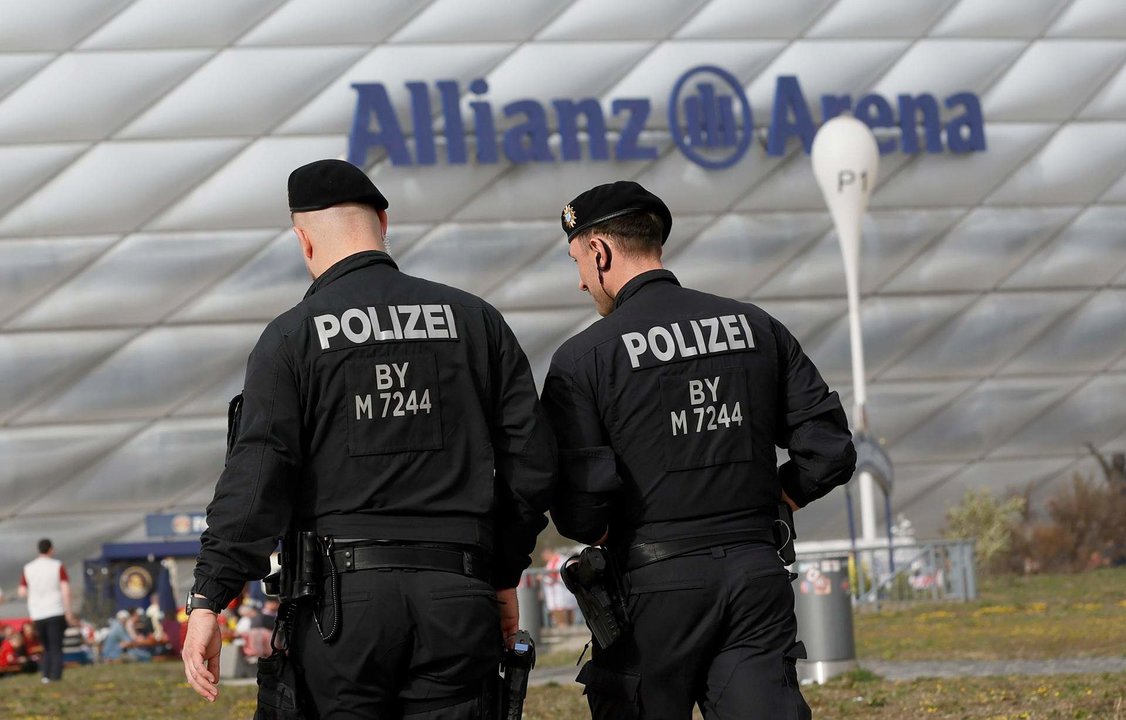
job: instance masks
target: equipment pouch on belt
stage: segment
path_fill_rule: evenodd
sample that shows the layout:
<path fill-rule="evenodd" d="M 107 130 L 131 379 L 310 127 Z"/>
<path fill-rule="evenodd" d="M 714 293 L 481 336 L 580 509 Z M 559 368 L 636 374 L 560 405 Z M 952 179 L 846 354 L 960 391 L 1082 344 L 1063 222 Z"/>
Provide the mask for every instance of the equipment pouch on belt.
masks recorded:
<path fill-rule="evenodd" d="M 603 649 L 607 648 L 629 629 L 630 623 L 621 577 L 609 553 L 603 547 L 588 547 L 577 556 L 571 557 L 561 570 L 561 576 L 565 585 L 574 595 L 595 641 Z"/>
<path fill-rule="evenodd" d="M 516 634 L 513 648 L 504 650 L 501 663 L 502 679 L 499 701 L 500 707 L 497 720 L 521 720 L 526 696 L 530 671 L 534 668 L 536 659 L 535 644 L 529 633 L 520 629 Z"/>

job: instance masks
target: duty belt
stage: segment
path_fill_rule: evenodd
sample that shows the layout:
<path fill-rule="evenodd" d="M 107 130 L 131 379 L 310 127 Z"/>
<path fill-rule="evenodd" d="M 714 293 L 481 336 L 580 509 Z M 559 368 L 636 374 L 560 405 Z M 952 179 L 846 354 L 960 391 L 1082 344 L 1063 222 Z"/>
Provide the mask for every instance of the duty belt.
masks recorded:
<path fill-rule="evenodd" d="M 774 545 L 776 536 L 771 528 L 751 528 L 746 530 L 658 542 L 637 544 L 629 548 L 626 555 L 626 570 L 633 570 L 655 562 L 710 548 L 754 542 L 760 542 Z"/>
<path fill-rule="evenodd" d="M 364 570 L 429 570 L 456 573 L 482 580 L 489 580 L 489 570 L 485 561 L 480 555 L 466 550 L 407 545 L 380 544 L 346 546 L 333 550 L 332 555 L 337 572 L 346 573 Z"/>

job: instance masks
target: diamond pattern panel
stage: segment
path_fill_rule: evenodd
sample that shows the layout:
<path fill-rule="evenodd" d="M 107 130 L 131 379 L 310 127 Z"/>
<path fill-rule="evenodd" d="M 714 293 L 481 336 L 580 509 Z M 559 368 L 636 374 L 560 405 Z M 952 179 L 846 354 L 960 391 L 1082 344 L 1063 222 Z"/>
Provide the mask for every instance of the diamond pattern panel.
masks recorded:
<path fill-rule="evenodd" d="M 939 531 L 945 507 L 970 487 L 1002 488 L 1036 481 L 1042 498 L 1055 480 L 1084 466 L 1085 444 L 1121 451 L 1126 438 L 1123 395 L 1126 288 L 1126 17 L 1119 0 L 911 0 L 697 0 L 465 3 L 458 0 L 260 0 L 169 3 L 158 0 L 0 0 L 0 249 L 0 457 L 0 573 L 9 576 L 25 559 L 28 534 L 51 533 L 68 564 L 95 553 L 100 542 L 139 534 L 144 512 L 205 506 L 221 464 L 226 403 L 242 386 L 246 356 L 266 321 L 299 301 L 309 281 L 288 223 L 284 181 L 292 168 L 320 157 L 344 157 L 355 101 L 354 83 L 384 82 L 412 153 L 415 129 L 405 82 L 427 82 L 439 164 L 396 166 L 373 150 L 365 168 L 390 199 L 391 249 L 404 270 L 477 291 L 505 312 L 541 381 L 554 348 L 596 317 L 567 257 L 557 216 L 563 203 L 593 183 L 635 178 L 668 200 L 676 220 L 664 257 L 686 285 L 755 301 L 790 327 L 850 407 L 851 373 L 840 253 L 806 155 L 795 138 L 780 157 L 765 152 L 778 75 L 797 75 L 814 123 L 821 121 L 821 96 L 915 95 L 981 94 L 987 150 L 973 154 L 892 152 L 881 157 L 880 178 L 863 229 L 862 308 L 872 424 L 898 468 L 894 504 L 925 537 Z M 640 141 L 658 150 L 652 161 L 447 164 L 443 115 L 435 80 L 457 80 L 469 156 L 475 157 L 473 101 L 493 105 L 498 136 L 522 118 L 505 116 L 504 104 L 530 97 L 545 105 L 551 153 L 562 154 L 553 99 L 595 98 L 602 105 L 612 149 L 625 125 L 612 100 L 647 97 L 652 108 Z M 756 131 L 747 156 L 726 171 L 703 170 L 677 149 L 667 125 L 668 95 L 676 78 L 701 63 L 724 67 L 745 87 Z M 798 516 L 803 539 L 842 537 L 848 530 L 840 489 Z M 475 78 L 487 79 L 487 93 L 468 91 Z M 590 137 L 582 131 L 579 150 L 589 158 Z"/>

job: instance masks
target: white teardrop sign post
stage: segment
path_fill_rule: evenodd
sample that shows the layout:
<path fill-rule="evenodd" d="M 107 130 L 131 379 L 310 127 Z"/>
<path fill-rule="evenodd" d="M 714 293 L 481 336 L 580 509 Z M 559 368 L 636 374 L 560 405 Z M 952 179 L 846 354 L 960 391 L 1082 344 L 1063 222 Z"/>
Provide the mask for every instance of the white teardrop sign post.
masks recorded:
<path fill-rule="evenodd" d="M 868 125 L 851 116 L 843 115 L 832 118 L 821 127 L 814 139 L 811 153 L 814 173 L 830 212 L 842 250 L 846 282 L 855 406 L 854 425 L 857 433 L 867 433 L 866 394 L 863 348 L 859 299 L 859 261 L 862 218 L 866 210 L 871 192 L 877 180 L 879 153 L 876 139 Z M 876 541 L 876 523 L 873 474 L 862 469 L 859 476 L 862 536 L 867 542 Z"/>

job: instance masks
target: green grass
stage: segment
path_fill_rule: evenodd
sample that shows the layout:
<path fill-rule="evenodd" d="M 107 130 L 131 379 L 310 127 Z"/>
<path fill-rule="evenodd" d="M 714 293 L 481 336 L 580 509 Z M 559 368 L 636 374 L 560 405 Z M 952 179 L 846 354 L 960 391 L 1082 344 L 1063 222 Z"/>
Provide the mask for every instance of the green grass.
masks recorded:
<path fill-rule="evenodd" d="M 934 603 L 887 606 L 879 612 L 858 614 L 854 619 L 858 656 L 888 660 L 979 660 L 1117 656 L 1126 655 L 1126 567 L 1081 574 L 1022 577 L 1004 576 L 983 580 L 979 601 L 968 603 Z"/>

